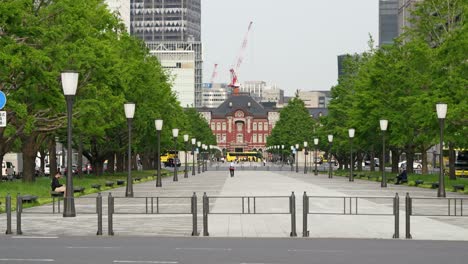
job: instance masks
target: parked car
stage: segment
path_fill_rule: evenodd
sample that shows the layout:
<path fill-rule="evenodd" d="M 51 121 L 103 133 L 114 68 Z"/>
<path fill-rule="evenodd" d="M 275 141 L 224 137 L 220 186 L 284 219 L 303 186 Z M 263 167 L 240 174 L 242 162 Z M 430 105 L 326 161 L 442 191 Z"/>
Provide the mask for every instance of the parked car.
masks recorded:
<path fill-rule="evenodd" d="M 422 165 L 421 162 L 417 161 L 413 161 L 413 169 L 422 169 Z M 398 167 L 401 169 L 406 169 L 407 165 L 407 161 L 405 160 L 403 161 L 402 161 L 398 163 Z"/>
<path fill-rule="evenodd" d="M 72 165 L 72 174 L 77 174 L 78 172 L 77 165 Z M 67 169 L 69 168 L 65 167 L 64 171 L 64 175 L 67 175 L 68 170 Z"/>
<path fill-rule="evenodd" d="M 174 158 L 170 158 L 165 162 L 163 163 L 165 167 L 174 167 Z M 177 166 L 178 167 L 182 166 L 181 165 L 181 163 L 179 159 L 177 158 L 175 158 Z"/>
<path fill-rule="evenodd" d="M 371 164 L 371 160 L 366 160 L 365 162 L 364 160 L 363 166 L 370 166 Z M 379 167 L 379 158 L 374 158 L 374 163 L 376 167 Z"/>
<path fill-rule="evenodd" d="M 85 164 L 87 165 L 83 165 L 82 170 L 83 173 L 87 174 L 91 174 L 93 171 L 91 164 Z"/>

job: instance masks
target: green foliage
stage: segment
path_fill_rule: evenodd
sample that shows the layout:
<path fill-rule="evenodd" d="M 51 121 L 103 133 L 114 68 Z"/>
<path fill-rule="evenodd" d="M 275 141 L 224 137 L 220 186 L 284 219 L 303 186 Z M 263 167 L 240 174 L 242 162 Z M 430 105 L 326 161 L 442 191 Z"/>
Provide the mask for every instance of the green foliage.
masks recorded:
<path fill-rule="evenodd" d="M 289 149 L 289 147 L 299 143 L 302 147 L 304 141 L 306 141 L 312 145 L 314 135 L 315 121 L 311 118 L 309 113 L 305 106 L 303 101 L 297 98 L 295 98 L 290 101 L 286 107 L 281 110 L 279 119 L 267 140 L 267 146 L 280 145 L 285 145 L 285 149 Z"/>

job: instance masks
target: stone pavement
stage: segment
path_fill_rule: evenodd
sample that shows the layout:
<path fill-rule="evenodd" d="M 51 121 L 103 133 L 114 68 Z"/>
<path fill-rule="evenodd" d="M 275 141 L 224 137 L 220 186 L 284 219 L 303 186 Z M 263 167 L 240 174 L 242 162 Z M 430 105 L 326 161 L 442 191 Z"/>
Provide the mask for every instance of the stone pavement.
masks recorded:
<path fill-rule="evenodd" d="M 125 187 L 110 190 L 115 198 L 114 232 L 116 236 L 190 236 L 192 229 L 192 215 L 190 215 L 190 198 L 195 191 L 198 198 L 198 231 L 203 235 L 202 198 L 204 191 L 208 195 L 210 207 L 208 229 L 210 237 L 289 237 L 291 230 L 291 217 L 289 213 L 289 197 L 293 191 L 296 197 L 296 230 L 298 238 L 302 236 L 302 202 L 304 191 L 309 195 L 309 211 L 320 214 L 308 214 L 308 229 L 310 237 L 373 238 L 392 238 L 394 226 L 392 199 L 397 192 L 400 198 L 400 227 L 399 238 L 405 239 L 405 196 L 407 192 L 413 197 L 435 198 L 436 190 L 388 184 L 388 188 L 381 189 L 380 183 L 356 179 L 353 183 L 343 176 L 330 179 L 324 173 L 314 177 L 313 173 L 304 174 L 302 169 L 298 173 L 287 170 L 255 171 L 237 170 L 234 177 L 230 177 L 226 167 L 220 167 L 219 171 L 210 171 L 185 178 L 179 172 L 179 182 L 173 182 L 171 177 L 163 179 L 163 188 L 155 188 L 155 181 L 134 184 L 135 198 L 124 198 Z M 49 205 L 25 209 L 22 219 L 22 230 L 24 236 L 74 236 L 95 235 L 97 230 L 97 217 L 95 213 L 95 194 L 75 199 L 77 218 L 63 218 L 61 214 L 51 214 L 53 206 Z M 465 217 L 442 217 L 412 216 L 411 221 L 411 233 L 414 239 L 457 240 L 468 240 L 468 222 Z M 413 213 L 446 215 L 448 208 L 447 201 L 415 199 L 413 203 Z M 107 197 L 109 192 L 102 192 L 104 213 L 103 222 L 103 233 L 107 237 Z M 355 215 L 356 200 L 343 200 L 343 196 L 350 197 L 363 197 L 357 199 L 360 214 L 389 214 L 387 215 Z M 352 215 L 331 215 L 323 213 L 342 213 L 344 204 L 347 212 L 351 209 Z M 5 214 L 0 216 L 0 230 L 6 230 Z M 467 197 L 456 193 L 447 192 L 447 197 Z M 15 213 L 11 229 L 16 230 Z M 151 211 L 171 214 L 144 214 Z M 467 202 L 461 206 L 468 213 Z M 240 214 L 249 211 L 257 214 Z"/>

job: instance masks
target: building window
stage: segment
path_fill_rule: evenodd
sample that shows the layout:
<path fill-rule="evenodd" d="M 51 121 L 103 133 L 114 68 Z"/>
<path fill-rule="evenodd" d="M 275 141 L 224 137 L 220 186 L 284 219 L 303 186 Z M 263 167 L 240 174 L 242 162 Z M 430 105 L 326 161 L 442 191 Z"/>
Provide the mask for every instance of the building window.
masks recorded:
<path fill-rule="evenodd" d="M 266 122 L 264 122 L 264 130 L 267 131 L 268 131 L 268 123 Z M 266 142 L 266 141 L 265 140 L 265 142 Z"/>
<path fill-rule="evenodd" d="M 265 134 L 264 137 L 264 142 L 267 142 L 267 136 L 269 135 Z"/>
<path fill-rule="evenodd" d="M 215 122 L 211 123 L 211 130 L 214 131 L 215 131 L 215 123 L 213 123 Z"/>
<path fill-rule="evenodd" d="M 239 122 L 235 125 L 237 125 L 237 131 L 242 131 L 243 129 L 243 123 Z"/>
<path fill-rule="evenodd" d="M 253 130 L 256 131 L 257 129 L 257 124 L 255 121 L 253 124 Z"/>
<path fill-rule="evenodd" d="M 243 143 L 243 134 L 237 134 L 237 143 Z"/>
<path fill-rule="evenodd" d="M 226 124 L 224 121 L 222 124 L 222 130 L 225 131 L 226 129 Z"/>
<path fill-rule="evenodd" d="M 219 134 L 215 135 L 217 136 L 217 141 L 218 143 L 221 142 L 221 135 Z"/>
<path fill-rule="evenodd" d="M 260 134 L 258 137 L 258 143 L 264 143 L 262 142 L 263 140 L 263 135 Z"/>
<path fill-rule="evenodd" d="M 223 134 L 222 137 L 222 142 L 226 142 L 226 134 Z"/>
<path fill-rule="evenodd" d="M 221 129 L 221 123 L 218 122 L 217 125 L 217 130 L 220 131 Z"/>
<path fill-rule="evenodd" d="M 263 129 L 263 123 L 260 122 L 258 125 L 258 130 L 262 131 Z"/>
<path fill-rule="evenodd" d="M 253 143 L 257 143 L 257 134 L 253 134 Z"/>

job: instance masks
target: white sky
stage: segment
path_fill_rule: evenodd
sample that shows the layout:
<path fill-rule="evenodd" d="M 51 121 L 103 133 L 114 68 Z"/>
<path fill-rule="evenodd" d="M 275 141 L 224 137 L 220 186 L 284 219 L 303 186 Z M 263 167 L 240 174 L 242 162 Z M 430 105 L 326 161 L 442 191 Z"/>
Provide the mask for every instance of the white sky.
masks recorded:
<path fill-rule="evenodd" d="M 369 33 L 378 44 L 378 0 L 202 0 L 202 18 L 203 66 L 204 82 L 210 82 L 215 62 L 218 64 L 218 74 L 214 81 L 228 83 L 230 79 L 229 70 L 235 63 L 249 22 L 254 21 L 248 41 L 243 63 L 238 74 L 240 82 L 255 80 L 265 81 L 269 84 L 276 84 L 285 91 L 285 95 L 293 95 L 296 90 L 328 90 L 337 83 L 337 55 L 348 53 L 359 53 L 368 49 Z"/>

